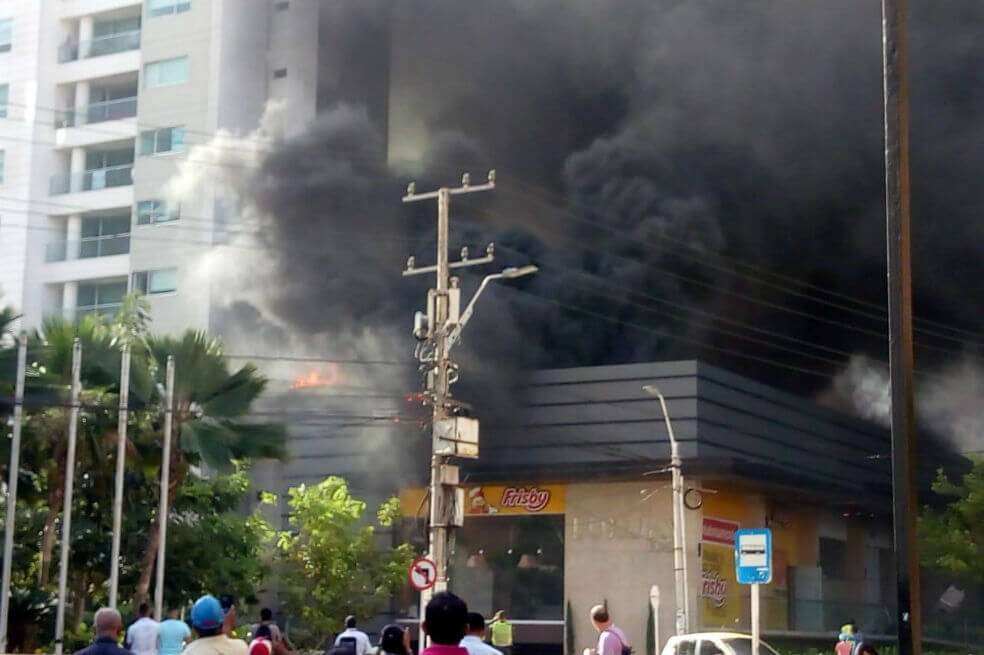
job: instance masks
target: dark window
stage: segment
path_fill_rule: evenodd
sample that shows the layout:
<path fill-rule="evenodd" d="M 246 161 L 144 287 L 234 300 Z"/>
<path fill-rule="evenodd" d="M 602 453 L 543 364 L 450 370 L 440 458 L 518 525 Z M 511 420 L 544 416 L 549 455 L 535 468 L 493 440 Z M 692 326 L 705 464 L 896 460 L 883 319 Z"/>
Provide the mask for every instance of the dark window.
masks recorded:
<path fill-rule="evenodd" d="M 676 643 L 674 655 L 696 655 L 696 642 L 691 639 L 682 639 Z"/>
<path fill-rule="evenodd" d="M 847 559 L 847 553 L 846 542 L 838 539 L 822 537 L 819 540 L 819 546 L 820 566 L 823 576 L 827 578 L 841 580 L 846 579 Z"/>

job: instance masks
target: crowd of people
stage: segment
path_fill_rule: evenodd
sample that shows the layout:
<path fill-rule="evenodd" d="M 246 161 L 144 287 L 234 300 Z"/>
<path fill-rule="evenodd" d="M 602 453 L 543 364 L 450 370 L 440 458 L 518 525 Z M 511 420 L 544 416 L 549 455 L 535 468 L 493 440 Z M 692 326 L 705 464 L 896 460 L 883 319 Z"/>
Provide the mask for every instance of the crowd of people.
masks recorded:
<path fill-rule="evenodd" d="M 249 643 L 232 635 L 237 622 L 235 602 L 229 597 L 216 598 L 206 594 L 193 604 L 188 623 L 180 619 L 177 608 L 168 609 L 166 620 L 158 622 L 153 619 L 146 603 L 140 605 L 137 618 L 125 632 L 122 617 L 116 609 L 102 608 L 96 612 L 94 620 L 95 640 L 75 655 L 290 655 L 294 649 L 288 638 L 275 622 L 270 608 L 261 609 L 260 622 L 251 626 Z M 512 655 L 513 638 L 512 625 L 501 610 L 489 623 L 481 613 L 470 612 L 465 601 L 452 593 L 443 592 L 435 594 L 426 606 L 421 627 L 430 643 L 419 655 Z M 368 635 L 360 630 L 355 615 L 344 620 L 344 627 L 326 651 L 326 655 L 414 655 L 410 631 L 399 625 L 388 625 L 381 631 L 379 642 L 374 648 Z M 631 649 L 623 632 L 614 625 L 605 606 L 592 607 L 591 619 L 599 633 L 598 647 L 584 655 L 630 655 Z"/>

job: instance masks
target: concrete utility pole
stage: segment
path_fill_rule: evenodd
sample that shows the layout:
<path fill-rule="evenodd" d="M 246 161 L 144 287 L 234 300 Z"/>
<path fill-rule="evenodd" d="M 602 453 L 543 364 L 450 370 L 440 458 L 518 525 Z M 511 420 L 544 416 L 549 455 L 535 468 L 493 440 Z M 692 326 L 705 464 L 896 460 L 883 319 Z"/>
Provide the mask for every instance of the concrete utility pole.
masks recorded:
<path fill-rule="evenodd" d="M 439 592 L 447 589 L 448 549 L 450 528 L 460 525 L 463 501 L 458 484 L 458 468 L 450 463 L 451 457 L 474 458 L 478 457 L 478 421 L 458 414 L 451 398 L 450 388 L 457 378 L 457 370 L 450 358 L 450 351 L 471 315 L 476 300 L 489 281 L 501 278 L 510 279 L 535 272 L 537 267 L 508 268 L 485 279 L 464 313 L 460 313 L 460 291 L 457 278 L 450 278 L 450 269 L 491 263 L 494 259 L 493 245 L 489 244 L 485 256 L 469 260 L 467 249 L 463 249 L 460 260 L 449 263 L 450 196 L 487 191 L 495 188 L 495 171 L 489 171 L 487 183 L 473 186 L 467 173 L 463 176 L 461 186 L 454 188 L 443 187 L 435 191 L 417 194 L 411 182 L 403 199 L 404 203 L 438 199 L 437 233 L 437 264 L 417 269 L 411 256 L 402 275 L 407 276 L 436 272 L 436 287 L 428 291 L 426 315 L 419 311 L 415 317 L 414 336 L 420 341 L 416 353 L 425 374 L 427 394 L 432 405 L 432 457 L 431 462 L 429 528 L 429 555 L 436 565 L 436 581 L 433 591 Z M 421 594 L 421 613 L 429 597 L 429 591 Z"/>
<path fill-rule="evenodd" d="M 8 632 L 13 546 L 15 527 L 19 471 L 21 434 L 22 429 L 27 347 L 27 335 L 23 331 L 18 338 L 18 348 L 10 461 L 8 472 L 2 578 L 2 587 L 0 587 L 0 653 L 6 653 Z"/>
<path fill-rule="evenodd" d="M 679 452 L 679 448 L 668 412 L 665 398 L 659 388 L 654 385 L 646 385 L 642 388 L 646 393 L 658 399 L 670 442 L 671 453 L 672 494 L 675 589 L 676 611 L 676 635 L 689 634 L 688 572 L 687 567 L 686 533 L 684 503 L 684 485 L 682 473 L 682 462 Z"/>
<path fill-rule="evenodd" d="M 111 568 L 109 586 L 109 607 L 116 609 L 118 598 L 118 581 L 119 575 L 122 511 L 124 484 L 126 448 L 128 421 L 128 405 L 130 362 L 130 348 L 129 344 L 123 344 L 121 352 L 121 368 L 118 423 L 118 433 L 113 514 L 113 526 L 111 552 Z"/>
<path fill-rule="evenodd" d="M 155 617 L 157 621 L 163 620 L 164 612 L 163 601 L 167 529 L 169 508 L 168 503 L 170 472 L 170 461 L 174 398 L 174 374 L 175 364 L 173 355 L 169 355 L 166 362 L 165 387 L 164 426 L 158 519 L 159 525 L 159 540 L 156 561 L 155 606 Z"/>
<path fill-rule="evenodd" d="M 883 24 L 883 71 L 884 93 L 887 257 L 892 456 L 894 516 L 893 524 L 897 580 L 897 624 L 900 655 L 919 655 L 921 651 L 921 597 L 916 532 L 917 492 L 916 443 L 913 395 L 913 370 L 914 366 L 911 286 L 909 142 L 909 92 L 905 0 L 882 0 Z"/>
<path fill-rule="evenodd" d="M 65 468 L 63 513 L 61 531 L 61 542 L 58 596 L 55 631 L 55 655 L 62 655 L 63 651 L 65 612 L 66 607 L 68 569 L 71 540 L 71 529 L 78 422 L 80 413 L 81 373 L 81 341 L 76 337 L 73 347 L 71 394 L 67 452 Z"/>

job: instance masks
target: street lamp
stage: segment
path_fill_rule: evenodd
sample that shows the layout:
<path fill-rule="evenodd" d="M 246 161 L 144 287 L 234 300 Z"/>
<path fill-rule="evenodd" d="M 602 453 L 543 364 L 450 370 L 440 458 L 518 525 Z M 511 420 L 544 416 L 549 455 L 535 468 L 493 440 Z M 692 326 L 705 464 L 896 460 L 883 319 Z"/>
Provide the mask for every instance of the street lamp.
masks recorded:
<path fill-rule="evenodd" d="M 533 265 L 527 265 L 520 267 L 508 267 L 497 273 L 488 275 L 483 279 L 476 292 L 462 313 L 457 324 L 450 333 L 447 346 L 448 350 L 458 341 L 461 333 L 473 314 L 474 308 L 478 299 L 489 283 L 495 280 L 503 279 L 510 280 L 534 274 L 539 270 L 537 266 Z"/>
<path fill-rule="evenodd" d="M 659 400 L 670 442 L 671 450 L 673 525 L 673 541 L 676 607 L 676 635 L 686 634 L 689 630 L 687 561 L 684 518 L 683 485 L 679 448 L 668 413 L 665 397 L 656 385 L 643 385 L 643 391 Z"/>

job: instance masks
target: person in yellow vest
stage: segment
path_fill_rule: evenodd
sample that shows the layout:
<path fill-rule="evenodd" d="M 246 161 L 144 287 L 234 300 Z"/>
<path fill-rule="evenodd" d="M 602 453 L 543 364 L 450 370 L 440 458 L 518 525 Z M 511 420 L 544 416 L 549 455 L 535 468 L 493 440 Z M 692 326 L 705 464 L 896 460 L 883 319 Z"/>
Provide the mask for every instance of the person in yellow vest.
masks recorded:
<path fill-rule="evenodd" d="M 504 610 L 499 610 L 494 616 L 493 620 L 490 625 L 491 639 L 492 646 L 501 651 L 505 655 L 512 655 L 513 639 L 513 626 L 508 621 Z"/>

